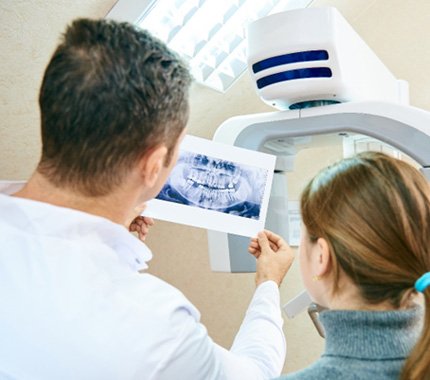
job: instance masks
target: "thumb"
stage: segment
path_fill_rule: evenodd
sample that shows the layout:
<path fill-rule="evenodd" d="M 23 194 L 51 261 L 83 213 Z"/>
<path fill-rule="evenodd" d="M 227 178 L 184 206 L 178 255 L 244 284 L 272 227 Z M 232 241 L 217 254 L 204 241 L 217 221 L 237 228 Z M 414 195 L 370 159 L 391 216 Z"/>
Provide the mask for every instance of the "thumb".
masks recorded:
<path fill-rule="evenodd" d="M 260 246 L 262 252 L 265 251 L 272 249 L 270 247 L 270 245 L 268 239 L 265 233 L 263 232 L 259 232 L 257 238 L 258 238 L 258 242 Z"/>
<path fill-rule="evenodd" d="M 146 208 L 147 206 L 146 202 L 142 203 L 135 207 L 134 212 L 135 214 L 136 212 L 136 216 L 137 216 L 141 215 Z"/>
<path fill-rule="evenodd" d="M 131 211 L 131 215 L 129 215 L 125 222 L 125 226 L 128 228 L 133 221 L 134 221 L 136 217 L 140 216 L 146 208 L 146 202 L 145 202 L 138 205 Z"/>

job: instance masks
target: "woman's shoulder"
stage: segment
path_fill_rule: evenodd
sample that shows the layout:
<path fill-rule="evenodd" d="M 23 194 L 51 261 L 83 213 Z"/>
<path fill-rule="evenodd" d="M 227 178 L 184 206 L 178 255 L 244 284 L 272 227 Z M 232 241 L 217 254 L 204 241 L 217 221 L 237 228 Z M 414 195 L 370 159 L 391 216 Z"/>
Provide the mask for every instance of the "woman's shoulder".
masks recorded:
<path fill-rule="evenodd" d="M 333 379 L 346 379 L 344 371 L 335 363 L 330 363 L 330 361 L 323 357 L 308 367 L 298 371 L 283 375 L 276 380 L 318 380 L 322 379 L 326 380 Z"/>
<path fill-rule="evenodd" d="M 369 365 L 368 360 L 361 360 L 356 358 L 323 356 L 320 359 L 310 366 L 302 370 L 281 376 L 276 380 L 330 380 L 334 379 L 351 380 L 367 380 L 373 378 L 380 380 L 388 380 L 398 378 L 404 361 L 403 359 L 397 359 L 380 361 L 376 360 Z"/>

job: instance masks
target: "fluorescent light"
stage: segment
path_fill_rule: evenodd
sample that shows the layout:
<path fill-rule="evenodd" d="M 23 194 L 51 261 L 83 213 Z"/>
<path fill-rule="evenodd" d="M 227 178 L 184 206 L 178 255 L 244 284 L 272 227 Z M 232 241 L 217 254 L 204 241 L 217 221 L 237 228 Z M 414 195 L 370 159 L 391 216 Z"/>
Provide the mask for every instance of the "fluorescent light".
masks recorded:
<path fill-rule="evenodd" d="M 309 0 L 168 0 L 146 1 L 144 9 L 137 10 L 137 1 L 119 0 L 108 15 L 112 18 L 123 18 L 115 8 L 127 9 L 127 3 L 134 7 L 134 11 L 127 10 L 127 15 L 138 12 L 138 15 L 132 18 L 132 22 L 149 31 L 178 53 L 189 63 L 191 71 L 196 81 L 224 93 L 247 69 L 246 55 L 245 32 L 246 25 L 250 22 L 270 14 L 290 9 L 306 7 L 313 1 Z"/>

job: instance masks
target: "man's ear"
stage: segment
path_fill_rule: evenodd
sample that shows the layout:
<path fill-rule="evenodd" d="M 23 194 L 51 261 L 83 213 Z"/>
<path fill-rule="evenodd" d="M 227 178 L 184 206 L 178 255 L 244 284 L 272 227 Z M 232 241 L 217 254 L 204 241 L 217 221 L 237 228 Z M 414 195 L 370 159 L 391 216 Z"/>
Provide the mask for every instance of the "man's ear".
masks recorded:
<path fill-rule="evenodd" d="M 163 168 L 168 151 L 167 147 L 164 145 L 160 145 L 148 151 L 141 159 L 139 167 L 140 169 L 140 174 L 144 182 L 144 187 L 150 188 L 154 186 L 157 180 L 161 170 Z"/>
<path fill-rule="evenodd" d="M 316 245 L 316 256 L 315 260 L 316 260 L 315 264 L 316 270 L 315 274 L 320 277 L 321 277 L 327 274 L 331 271 L 332 263 L 329 246 L 327 242 L 324 238 L 318 238 Z"/>

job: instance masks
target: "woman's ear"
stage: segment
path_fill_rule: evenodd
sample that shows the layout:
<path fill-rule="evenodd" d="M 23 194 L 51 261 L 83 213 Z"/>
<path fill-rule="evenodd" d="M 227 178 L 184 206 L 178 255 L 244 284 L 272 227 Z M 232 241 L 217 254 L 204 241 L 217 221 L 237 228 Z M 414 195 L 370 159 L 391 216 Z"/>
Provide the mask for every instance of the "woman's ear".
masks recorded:
<path fill-rule="evenodd" d="M 167 147 L 165 145 L 161 145 L 154 148 L 149 151 L 141 158 L 140 165 L 140 170 L 141 176 L 144 182 L 144 186 L 147 188 L 152 188 L 156 183 L 162 169 L 165 163 L 166 158 L 168 151 Z"/>
<path fill-rule="evenodd" d="M 320 277 L 322 277 L 327 274 L 331 271 L 332 263 L 329 246 L 327 242 L 324 238 L 318 238 L 315 249 L 317 250 L 316 255 L 316 261 L 314 265 L 316 270 L 315 274 Z"/>

